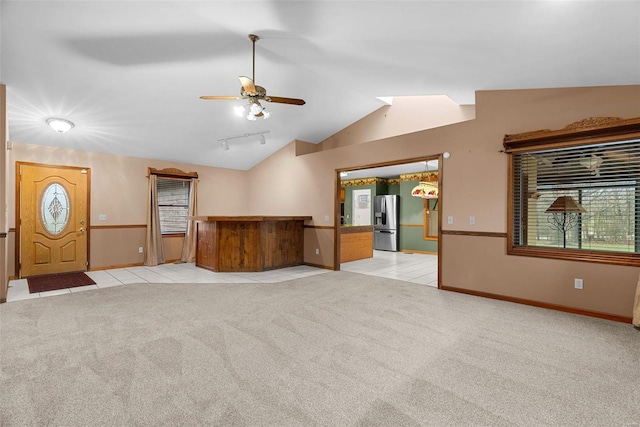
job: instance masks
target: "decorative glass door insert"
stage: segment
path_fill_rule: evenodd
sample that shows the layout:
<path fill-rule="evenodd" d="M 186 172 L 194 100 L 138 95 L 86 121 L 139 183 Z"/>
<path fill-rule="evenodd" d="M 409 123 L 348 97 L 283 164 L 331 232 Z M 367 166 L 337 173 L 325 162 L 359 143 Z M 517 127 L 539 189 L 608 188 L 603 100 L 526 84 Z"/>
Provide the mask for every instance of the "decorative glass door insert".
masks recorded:
<path fill-rule="evenodd" d="M 65 229 L 69 221 L 69 197 L 64 187 L 59 182 L 55 182 L 47 186 L 43 193 L 41 204 L 41 218 L 44 228 L 53 235 L 58 235 Z"/>

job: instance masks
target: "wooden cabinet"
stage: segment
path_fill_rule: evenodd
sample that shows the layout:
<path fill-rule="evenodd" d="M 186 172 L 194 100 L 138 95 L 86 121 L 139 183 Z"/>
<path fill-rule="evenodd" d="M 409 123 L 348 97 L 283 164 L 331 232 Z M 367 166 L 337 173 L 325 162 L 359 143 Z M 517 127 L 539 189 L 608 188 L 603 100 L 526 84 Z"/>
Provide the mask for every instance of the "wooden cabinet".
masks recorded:
<path fill-rule="evenodd" d="M 196 266 L 219 272 L 255 272 L 303 264 L 304 236 L 304 221 L 312 219 L 306 217 L 198 217 L 197 230 Z"/>
<path fill-rule="evenodd" d="M 351 226 L 349 227 L 342 227 L 340 237 L 340 263 L 373 257 L 373 226 Z"/>

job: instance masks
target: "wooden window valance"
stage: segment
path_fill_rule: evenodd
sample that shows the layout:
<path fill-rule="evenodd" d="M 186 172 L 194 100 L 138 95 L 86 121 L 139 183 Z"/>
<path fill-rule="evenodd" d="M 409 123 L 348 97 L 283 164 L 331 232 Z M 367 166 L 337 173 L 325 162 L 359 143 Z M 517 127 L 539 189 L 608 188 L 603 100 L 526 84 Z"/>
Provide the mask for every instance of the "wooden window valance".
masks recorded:
<path fill-rule="evenodd" d="M 185 172 L 179 169 L 175 168 L 158 169 L 149 167 L 148 170 L 148 175 L 156 175 L 160 177 L 173 178 L 182 178 L 187 179 L 194 178 L 198 178 L 198 172 Z"/>
<path fill-rule="evenodd" d="M 505 135 L 503 142 L 505 152 L 510 153 L 525 151 L 532 149 L 560 148 L 586 144 L 595 144 L 617 140 L 637 138 L 640 136 L 640 117 L 625 119 L 614 117 L 593 117 L 570 124 L 560 130 L 550 130 L 546 129 L 510 135 Z"/>

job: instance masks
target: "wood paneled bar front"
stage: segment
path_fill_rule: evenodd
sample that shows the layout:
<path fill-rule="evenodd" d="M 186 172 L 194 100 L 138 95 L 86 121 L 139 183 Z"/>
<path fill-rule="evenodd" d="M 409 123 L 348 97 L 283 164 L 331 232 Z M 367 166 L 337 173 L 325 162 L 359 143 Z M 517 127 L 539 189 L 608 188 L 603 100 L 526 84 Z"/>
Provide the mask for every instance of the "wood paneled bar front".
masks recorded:
<path fill-rule="evenodd" d="M 341 263 L 364 259 L 373 257 L 373 228 L 372 224 L 367 226 L 342 226 L 340 230 L 340 261 Z"/>
<path fill-rule="evenodd" d="M 311 220 L 312 216 L 197 216 L 189 219 L 195 219 L 197 224 L 196 266 L 218 272 L 256 272 L 303 264 L 304 242 L 304 222 Z"/>

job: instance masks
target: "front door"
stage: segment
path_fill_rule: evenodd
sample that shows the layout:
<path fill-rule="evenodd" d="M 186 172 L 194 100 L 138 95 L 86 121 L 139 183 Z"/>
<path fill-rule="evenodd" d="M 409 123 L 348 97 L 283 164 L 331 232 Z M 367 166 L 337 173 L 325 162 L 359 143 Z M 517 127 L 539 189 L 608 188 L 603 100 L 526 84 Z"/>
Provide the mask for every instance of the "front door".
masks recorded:
<path fill-rule="evenodd" d="M 86 168 L 24 164 L 18 164 L 20 174 L 19 187 L 20 265 L 21 269 L 20 276 L 25 277 L 87 270 L 88 230 L 88 209 L 90 170 Z"/>

